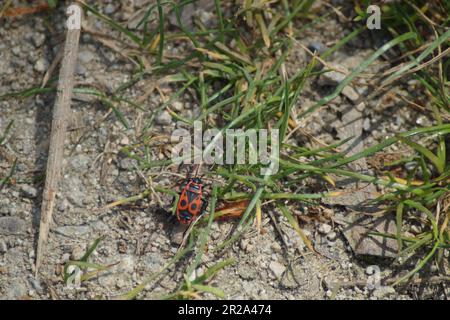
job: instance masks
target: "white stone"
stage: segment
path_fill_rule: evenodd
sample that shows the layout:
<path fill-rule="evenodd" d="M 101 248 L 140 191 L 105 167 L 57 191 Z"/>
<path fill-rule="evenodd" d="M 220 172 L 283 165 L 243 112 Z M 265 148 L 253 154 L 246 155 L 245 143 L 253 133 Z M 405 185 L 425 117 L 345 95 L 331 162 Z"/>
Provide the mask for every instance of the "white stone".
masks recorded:
<path fill-rule="evenodd" d="M 269 268 L 272 272 L 277 278 L 281 277 L 281 276 L 284 272 L 286 269 L 286 267 L 276 261 L 272 261 L 269 265 Z"/>

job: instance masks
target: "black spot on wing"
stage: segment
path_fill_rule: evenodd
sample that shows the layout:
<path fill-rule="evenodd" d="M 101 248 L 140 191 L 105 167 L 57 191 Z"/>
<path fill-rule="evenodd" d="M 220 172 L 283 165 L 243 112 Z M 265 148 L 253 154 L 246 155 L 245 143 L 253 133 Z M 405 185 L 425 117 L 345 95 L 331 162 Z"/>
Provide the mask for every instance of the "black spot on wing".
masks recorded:
<path fill-rule="evenodd" d="M 179 217 L 181 220 L 188 221 L 192 219 L 192 214 L 188 211 L 184 210 L 180 210 L 182 211 L 179 211 Z"/>

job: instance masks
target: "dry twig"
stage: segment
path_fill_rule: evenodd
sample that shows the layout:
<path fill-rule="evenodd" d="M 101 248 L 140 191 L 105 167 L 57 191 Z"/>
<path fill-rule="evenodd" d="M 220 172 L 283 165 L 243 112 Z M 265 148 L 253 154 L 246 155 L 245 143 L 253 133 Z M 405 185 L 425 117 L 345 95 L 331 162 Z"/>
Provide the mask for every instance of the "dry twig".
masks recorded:
<path fill-rule="evenodd" d="M 50 145 L 47 164 L 45 185 L 43 195 L 41 210 L 41 216 L 37 249 L 35 272 L 37 277 L 45 252 L 52 215 L 55 202 L 55 198 L 58 182 L 61 172 L 63 157 L 63 149 L 67 128 L 70 110 L 70 104 L 72 96 L 73 82 L 73 76 L 77 58 L 80 34 L 80 29 L 70 27 L 67 31 L 63 58 L 61 66 L 57 90 L 57 95 L 53 112 L 52 127 L 50 139 Z"/>

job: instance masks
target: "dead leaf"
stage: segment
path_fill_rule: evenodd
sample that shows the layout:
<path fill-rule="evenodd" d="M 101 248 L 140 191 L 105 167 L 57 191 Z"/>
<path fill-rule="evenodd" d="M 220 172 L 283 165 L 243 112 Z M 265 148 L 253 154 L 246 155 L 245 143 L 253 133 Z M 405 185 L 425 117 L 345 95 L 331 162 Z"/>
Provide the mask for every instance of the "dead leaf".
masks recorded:
<path fill-rule="evenodd" d="M 8 8 L 3 14 L 3 16 L 8 17 L 15 17 L 25 15 L 32 14 L 49 9 L 49 5 L 46 3 L 42 3 L 32 7 L 24 7 Z"/>
<path fill-rule="evenodd" d="M 241 217 L 247 208 L 249 203 L 249 199 L 244 199 L 246 200 L 234 201 L 224 202 L 222 206 L 216 210 L 215 215 L 215 219 L 218 220 L 223 220 L 231 218 L 237 218 Z"/>

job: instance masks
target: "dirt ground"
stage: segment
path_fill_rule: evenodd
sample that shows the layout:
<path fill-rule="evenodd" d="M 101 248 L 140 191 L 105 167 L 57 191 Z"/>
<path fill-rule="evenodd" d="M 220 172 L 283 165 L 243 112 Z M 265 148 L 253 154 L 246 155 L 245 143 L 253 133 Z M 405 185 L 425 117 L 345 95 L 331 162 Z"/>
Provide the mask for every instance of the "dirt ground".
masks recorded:
<path fill-rule="evenodd" d="M 120 152 L 121 148 L 137 141 L 143 123 L 162 102 L 156 91 L 144 99 L 145 111 L 125 106 L 121 109 L 131 128 L 126 129 L 114 114 L 92 96 L 76 93 L 71 107 L 73 115 L 64 155 L 64 170 L 58 193 L 46 258 L 39 279 L 34 278 L 35 250 L 54 96 L 54 92 L 0 101 L 0 134 L 12 120 L 13 126 L 0 150 L 0 176 L 5 176 L 16 157 L 17 165 L 13 182 L 0 190 L 0 299 L 85 299 L 108 298 L 128 292 L 147 276 L 160 270 L 177 252 L 178 247 L 171 242 L 177 222 L 169 213 L 172 198 L 160 194 L 162 207 L 154 197 L 101 212 L 97 209 L 116 200 L 138 194 L 146 188 L 135 161 Z M 211 283 L 225 291 L 227 299 L 413 299 L 421 298 L 444 299 L 446 293 L 440 284 L 402 287 L 381 286 L 373 290 L 364 284 L 370 280 L 368 267 L 375 264 L 380 268 L 381 278 L 388 277 L 414 265 L 414 261 L 401 267 L 392 259 L 367 260 L 354 255 L 343 235 L 339 218 L 346 214 L 345 206 L 328 206 L 332 219 L 313 220 L 302 226 L 320 254 L 312 254 L 283 217 L 274 214 L 277 224 L 283 231 L 284 242 L 267 214 L 263 220 L 264 234 L 259 234 L 253 230 L 245 235 L 219 258 L 212 250 L 227 237 L 236 221 L 214 222 L 206 254 L 197 275 L 220 259 L 234 258 L 235 262 L 218 273 Z M 51 15 L 41 13 L 19 18 L 0 20 L 0 95 L 41 85 L 44 74 L 56 56 L 63 42 L 64 11 L 59 9 Z M 117 52 L 99 42 L 94 35 L 83 32 L 80 43 L 79 60 L 76 70 L 76 86 L 95 86 L 110 92 L 131 77 L 134 66 Z M 385 96 L 368 102 L 364 114 L 364 144 L 371 145 L 399 131 L 431 121 L 424 115 L 403 105 L 400 101 Z M 80 259 L 89 244 L 100 236 L 105 237 L 91 257 L 92 262 L 117 265 L 75 288 L 69 288 L 62 279 L 63 265 L 68 259 Z M 326 143 L 336 142 L 340 112 L 353 104 L 348 96 L 341 95 L 306 121 L 304 130 Z M 339 17 L 335 15 L 305 32 L 296 39 L 306 45 L 315 44 L 330 46 L 351 31 L 343 27 Z M 329 60 L 352 69 L 374 52 L 375 44 L 368 32 L 335 53 Z M 148 286 L 138 298 L 153 299 L 174 292 L 182 281 L 183 270 L 181 261 Z M 103 12 L 122 22 L 147 1 L 138 1 L 124 9 L 118 2 L 105 0 L 95 2 Z M 307 85 L 297 108 L 308 106 L 328 93 L 318 80 Z M 292 75 L 298 67 L 307 63 L 308 54 L 298 45 L 289 58 L 288 73 Z M 187 116 L 200 112 L 189 94 L 181 96 L 174 106 Z M 145 94 L 152 79 L 145 79 L 126 91 L 128 99 L 137 100 Z M 157 168 L 152 183 L 173 189 L 178 180 Z M 118 36 L 111 28 L 89 14 L 86 21 L 98 32 Z M 157 115 L 158 130 L 169 132 L 175 128 L 175 121 L 165 114 Z M 357 95 L 367 95 L 368 86 L 361 81 L 356 89 Z M 414 90 L 415 83 L 409 80 L 399 85 L 399 90 Z M 381 57 L 370 69 L 375 72 L 387 63 Z M 175 56 L 186 48 L 168 47 L 166 51 Z M 207 20 L 209 12 L 199 9 L 195 13 Z M 168 85 L 164 88 L 168 97 L 174 88 Z M 343 287 L 333 291 L 335 281 Z M 203 298 L 214 298 L 206 293 Z"/>

